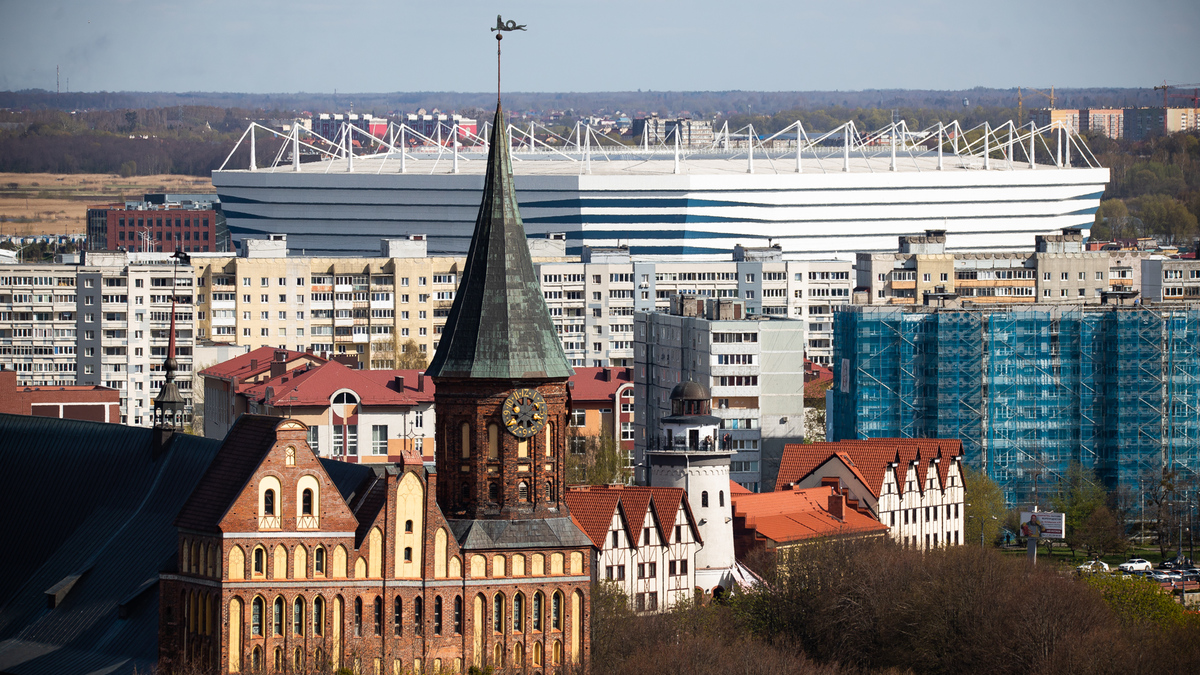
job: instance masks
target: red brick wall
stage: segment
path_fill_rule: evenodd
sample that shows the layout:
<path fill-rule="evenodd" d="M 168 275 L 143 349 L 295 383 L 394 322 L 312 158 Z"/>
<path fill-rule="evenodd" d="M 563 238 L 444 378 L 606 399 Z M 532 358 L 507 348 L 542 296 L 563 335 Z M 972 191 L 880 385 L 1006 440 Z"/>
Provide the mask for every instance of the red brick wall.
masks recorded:
<path fill-rule="evenodd" d="M 541 518 L 565 515 L 564 489 L 565 477 L 564 452 L 567 427 L 567 391 L 565 381 L 519 383 L 491 380 L 462 380 L 439 378 L 435 380 L 435 405 L 437 412 L 436 453 L 439 478 L 438 501 L 451 518 Z M 502 405 L 512 391 L 523 386 L 537 389 L 547 402 L 547 426 L 528 440 L 529 458 L 518 458 L 518 438 L 507 432 L 501 414 Z M 500 449 L 496 460 L 488 459 L 488 424 L 496 424 L 499 429 Z M 463 460 L 461 427 L 465 421 L 471 428 L 470 458 Z M 523 480 L 529 487 L 529 498 L 526 503 L 519 500 L 518 487 Z M 494 502 L 489 499 L 489 486 L 492 482 L 498 485 L 499 498 Z M 545 434 L 552 432 L 550 457 L 545 456 Z M 552 498 L 546 501 L 545 485 L 550 482 Z"/>
<path fill-rule="evenodd" d="M 17 390 L 17 373 L 13 370 L 0 370 L 0 413 L 27 415 L 31 414 L 29 399 Z"/>

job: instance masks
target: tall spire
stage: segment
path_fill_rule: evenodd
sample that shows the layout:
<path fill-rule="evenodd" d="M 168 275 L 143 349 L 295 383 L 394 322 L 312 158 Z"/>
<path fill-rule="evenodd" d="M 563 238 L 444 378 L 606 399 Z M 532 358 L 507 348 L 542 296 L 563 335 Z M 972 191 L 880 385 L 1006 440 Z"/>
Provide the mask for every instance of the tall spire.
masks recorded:
<path fill-rule="evenodd" d="M 154 401 L 154 428 L 162 430 L 173 430 L 181 426 L 185 402 L 175 382 L 175 376 L 178 366 L 175 356 L 176 338 L 176 298 L 173 277 L 172 298 L 167 354 L 164 363 L 164 382 Z M 181 252 L 176 252 L 177 261 L 188 257 Z"/>
<path fill-rule="evenodd" d="M 470 247 L 457 294 L 436 353 L 427 371 L 430 376 L 505 379 L 565 379 L 573 374 L 549 315 L 533 265 L 515 194 L 508 136 L 502 108 L 498 102 L 491 134 L 487 169 L 482 199 Z"/>

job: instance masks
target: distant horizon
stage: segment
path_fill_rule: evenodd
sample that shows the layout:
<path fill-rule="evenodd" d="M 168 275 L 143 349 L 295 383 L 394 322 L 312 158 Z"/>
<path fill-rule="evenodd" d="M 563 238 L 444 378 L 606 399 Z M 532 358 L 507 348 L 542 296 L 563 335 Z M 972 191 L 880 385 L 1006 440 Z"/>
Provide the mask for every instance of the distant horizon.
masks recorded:
<path fill-rule="evenodd" d="M 973 87 L 941 89 L 935 88 L 871 87 L 856 89 L 618 89 L 594 90 L 503 90 L 501 94 L 526 95 L 572 94 L 584 95 L 657 93 L 662 94 L 728 94 L 737 93 L 802 94 L 821 94 L 840 93 L 849 94 L 901 92 L 921 92 L 946 93 L 1004 91 L 1016 92 L 1018 88 L 1028 91 L 1035 89 L 1022 85 L 999 87 L 979 85 Z M 496 94 L 494 90 L 469 91 L 448 89 L 442 90 L 341 91 L 327 90 L 270 91 L 266 92 L 227 90 L 186 90 L 153 89 L 131 90 L 82 90 L 60 91 L 58 95 L 79 94 L 152 94 L 199 95 L 290 96 L 337 96 L 434 95 L 438 94 L 476 96 Z M 1055 92 L 1072 92 L 1098 90 L 1139 91 L 1152 91 L 1163 83 L 1144 87 L 1133 87 L 1114 85 L 1074 86 L 1054 86 Z M 16 94 L 27 93 L 56 94 L 55 90 L 36 87 L 21 89 L 1 89 L 0 93 Z M 1167 83 L 1170 87 L 1190 90 L 1198 87 Z"/>

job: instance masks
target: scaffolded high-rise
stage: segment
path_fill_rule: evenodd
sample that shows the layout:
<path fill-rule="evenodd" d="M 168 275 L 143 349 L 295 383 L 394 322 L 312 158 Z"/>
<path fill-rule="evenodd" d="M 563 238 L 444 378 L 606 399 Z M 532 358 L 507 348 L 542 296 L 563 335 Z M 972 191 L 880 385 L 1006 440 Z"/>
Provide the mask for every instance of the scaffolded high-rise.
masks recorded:
<path fill-rule="evenodd" d="M 835 313 L 835 388 L 830 394 L 829 413 L 832 438 L 923 437 L 961 438 L 968 463 L 983 468 L 1002 488 L 1010 505 L 1038 503 L 1038 490 L 1052 489 L 1073 461 L 1095 471 L 1108 487 L 1138 492 L 1139 482 L 1169 467 L 1187 476 L 1200 471 L 1200 304 L 1183 307 L 1153 306 L 1053 307 L 1027 305 L 939 309 L 931 307 L 842 307 Z"/>

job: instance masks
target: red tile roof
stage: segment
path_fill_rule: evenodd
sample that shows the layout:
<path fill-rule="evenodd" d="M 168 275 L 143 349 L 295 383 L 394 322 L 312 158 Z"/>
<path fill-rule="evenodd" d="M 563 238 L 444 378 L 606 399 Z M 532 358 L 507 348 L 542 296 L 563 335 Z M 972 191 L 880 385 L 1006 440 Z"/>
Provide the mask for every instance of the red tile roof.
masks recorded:
<path fill-rule="evenodd" d="M 685 510 L 687 519 L 697 540 L 699 536 L 684 490 L 679 488 L 615 485 L 589 486 L 569 486 L 566 496 L 568 508 L 596 547 L 603 548 L 611 523 L 613 514 L 619 509 L 623 516 L 630 541 L 640 542 L 639 534 L 648 509 L 652 509 L 662 540 L 669 539 L 680 508 Z"/>
<path fill-rule="evenodd" d="M 751 494 L 752 492 L 738 483 L 731 480 L 730 483 L 730 495 L 743 494 Z"/>
<path fill-rule="evenodd" d="M 620 386 L 632 383 L 632 369 L 626 368 L 577 367 L 569 381 L 572 387 L 571 394 L 573 402 L 612 402 L 614 394 Z M 605 380 L 606 373 L 611 379 Z"/>
<path fill-rule="evenodd" d="M 941 457 L 937 470 L 941 484 L 945 486 L 951 460 L 962 455 L 962 442 L 956 439 L 912 439 L 890 438 L 804 444 L 788 444 L 785 448 L 775 486 L 776 491 L 787 489 L 787 485 L 802 480 L 833 456 L 838 455 L 858 474 L 875 497 L 879 497 L 886 473 L 894 461 L 903 467 L 914 461 L 918 463 L 918 476 L 923 478 L 932 459 Z M 898 482 L 904 480 L 902 475 L 896 478 Z M 919 481 L 922 491 L 925 483 Z"/>
<path fill-rule="evenodd" d="M 851 534 L 881 534 L 887 532 L 888 527 L 871 517 L 843 506 L 843 518 L 837 518 L 829 512 L 829 499 L 836 493 L 830 485 L 814 488 L 778 492 L 735 495 L 731 497 L 736 528 L 752 531 L 758 536 L 780 543 L 789 543 L 820 537 Z"/>
<path fill-rule="evenodd" d="M 229 380 L 236 377 L 240 380 L 270 371 L 271 364 L 276 351 L 286 351 L 287 362 L 306 357 L 313 359 L 315 363 L 322 363 L 327 360 L 313 354 L 288 350 L 281 350 L 268 346 L 264 346 L 218 364 L 209 367 L 199 372 L 201 376 L 214 377 Z"/>
<path fill-rule="evenodd" d="M 351 369 L 337 361 L 328 361 L 314 368 L 310 368 L 301 372 L 291 371 L 252 386 L 244 392 L 248 398 L 279 408 L 290 406 L 327 406 L 334 393 L 341 389 L 348 389 L 356 393 L 362 405 L 392 405 L 409 406 L 417 404 L 414 399 L 381 383 L 376 379 L 365 375 L 368 371 Z"/>
<path fill-rule="evenodd" d="M 399 391 L 396 377 L 402 377 L 404 381 L 404 394 L 417 402 L 433 402 L 435 388 L 432 377 L 424 376 L 424 370 L 401 369 L 399 370 L 362 370 L 357 372 L 394 391 Z M 422 376 L 424 380 L 423 390 L 419 390 L 419 383 Z"/>

